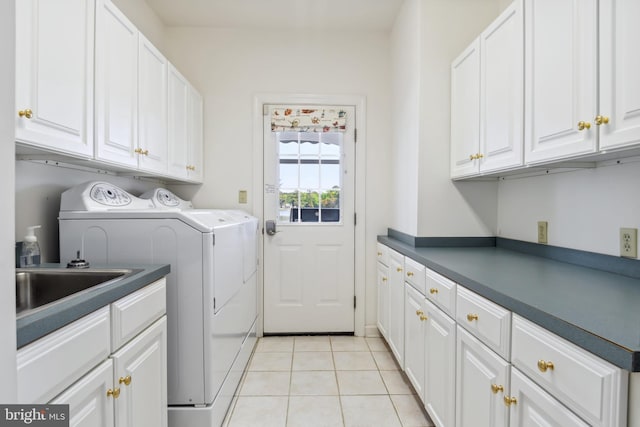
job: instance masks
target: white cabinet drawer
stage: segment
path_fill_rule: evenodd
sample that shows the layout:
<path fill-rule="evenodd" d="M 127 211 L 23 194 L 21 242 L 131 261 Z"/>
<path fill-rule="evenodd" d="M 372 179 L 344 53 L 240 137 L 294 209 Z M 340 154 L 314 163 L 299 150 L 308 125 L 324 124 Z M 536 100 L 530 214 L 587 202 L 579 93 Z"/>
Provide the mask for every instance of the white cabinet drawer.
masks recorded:
<path fill-rule="evenodd" d="M 405 281 L 415 288 L 417 290 L 424 296 L 425 294 L 425 266 L 407 257 L 405 259 Z"/>
<path fill-rule="evenodd" d="M 513 323 L 512 350 L 512 361 L 514 365 L 563 403 L 594 426 L 626 426 L 626 418 L 628 373 L 546 330 L 514 314 Z"/>
<path fill-rule="evenodd" d="M 506 360 L 509 361 L 511 328 L 511 312 L 461 286 L 457 286 L 457 291 L 456 304 L 457 322 L 481 340 L 486 345 L 496 352 Z"/>
<path fill-rule="evenodd" d="M 456 292 L 456 283 L 429 269 L 426 269 L 426 280 L 425 289 L 427 298 L 439 307 L 447 314 L 455 318 Z"/>
<path fill-rule="evenodd" d="M 111 305 L 112 330 L 111 343 L 111 349 L 113 353 L 124 344 L 130 340 L 166 313 L 166 278 L 161 278 L 155 282 L 129 295 L 118 300 Z"/>
<path fill-rule="evenodd" d="M 387 266 L 389 265 L 389 248 L 381 243 L 377 243 L 377 261 Z"/>
<path fill-rule="evenodd" d="M 18 396 L 18 403 L 45 403 L 58 394 L 108 357 L 110 353 L 109 348 L 110 332 L 109 307 L 104 307 L 20 349 L 17 354 Z"/>

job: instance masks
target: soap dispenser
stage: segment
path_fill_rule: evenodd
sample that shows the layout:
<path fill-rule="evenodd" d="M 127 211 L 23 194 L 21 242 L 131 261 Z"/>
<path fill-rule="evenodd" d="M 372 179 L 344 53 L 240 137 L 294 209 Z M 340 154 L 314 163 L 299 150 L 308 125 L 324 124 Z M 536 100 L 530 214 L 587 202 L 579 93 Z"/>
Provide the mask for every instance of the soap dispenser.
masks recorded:
<path fill-rule="evenodd" d="M 32 267 L 40 265 L 41 259 L 40 248 L 35 233 L 35 229 L 40 228 L 40 225 L 27 227 L 27 233 L 22 244 L 20 256 L 20 267 Z"/>

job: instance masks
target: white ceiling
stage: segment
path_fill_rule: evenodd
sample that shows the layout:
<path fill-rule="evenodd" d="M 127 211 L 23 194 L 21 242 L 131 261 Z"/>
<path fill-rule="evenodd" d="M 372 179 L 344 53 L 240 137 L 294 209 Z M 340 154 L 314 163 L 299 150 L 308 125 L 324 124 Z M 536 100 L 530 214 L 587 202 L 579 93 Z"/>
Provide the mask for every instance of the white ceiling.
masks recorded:
<path fill-rule="evenodd" d="M 199 26 L 233 28 L 276 29 L 343 30 L 380 30 L 385 31 L 390 30 L 398 10 L 404 0 L 145 0 L 167 26 Z"/>

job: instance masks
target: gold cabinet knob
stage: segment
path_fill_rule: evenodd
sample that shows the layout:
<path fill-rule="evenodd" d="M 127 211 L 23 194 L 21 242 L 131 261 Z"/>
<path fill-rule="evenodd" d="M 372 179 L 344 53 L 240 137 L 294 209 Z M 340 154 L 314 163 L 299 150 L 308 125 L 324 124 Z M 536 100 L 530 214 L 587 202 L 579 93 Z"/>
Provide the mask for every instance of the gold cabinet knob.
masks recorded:
<path fill-rule="evenodd" d="M 424 314 L 425 313 L 421 310 L 417 310 L 416 313 L 416 315 L 420 316 Z"/>
<path fill-rule="evenodd" d="M 382 256 L 382 252 L 377 252 L 378 257 L 379 256 Z"/>
<path fill-rule="evenodd" d="M 195 166 L 191 165 L 187 165 L 186 168 L 186 169 L 190 171 L 194 171 L 196 170 Z"/>
<path fill-rule="evenodd" d="M 509 406 L 513 404 L 517 404 L 517 400 L 515 397 L 505 396 L 504 398 L 504 402 L 506 406 Z"/>
<path fill-rule="evenodd" d="M 604 124 L 608 124 L 610 119 L 607 116 L 597 115 L 594 120 L 595 124 L 599 126 Z"/>
<path fill-rule="evenodd" d="M 387 282 L 388 278 L 387 280 L 387 277 L 382 277 L 382 281 L 385 282 Z"/>
<path fill-rule="evenodd" d="M 469 313 L 468 315 L 467 313 L 467 319 L 469 322 L 476 321 L 478 320 L 478 316 L 477 314 L 473 314 Z"/>
<path fill-rule="evenodd" d="M 129 386 L 131 382 L 131 377 L 132 376 L 128 375 L 125 377 L 120 377 L 119 380 L 119 384 L 124 384 L 125 386 Z"/>
<path fill-rule="evenodd" d="M 400 267 L 397 267 L 397 272 L 401 272 L 404 270 Z"/>
<path fill-rule="evenodd" d="M 436 288 L 432 288 L 429 290 L 430 294 L 436 294 L 438 293 L 438 289 Z"/>
<path fill-rule="evenodd" d="M 499 392 L 504 392 L 504 388 L 502 385 L 492 384 L 491 385 L 491 389 L 494 394 L 496 394 Z"/>
<path fill-rule="evenodd" d="M 413 277 L 414 275 L 414 273 L 410 271 L 408 273 L 407 271 L 407 276 L 409 277 Z"/>
<path fill-rule="evenodd" d="M 143 150 L 142 154 L 146 156 L 147 155 L 149 154 L 149 151 L 147 150 Z"/>
<path fill-rule="evenodd" d="M 419 316 L 421 321 L 429 320 L 428 319 L 428 317 L 424 315 L 421 315 Z"/>
<path fill-rule="evenodd" d="M 476 159 L 476 155 L 473 155 L 473 154 L 469 156 L 469 160 L 474 160 Z"/>
<path fill-rule="evenodd" d="M 33 115 L 33 113 L 31 109 L 27 109 L 23 110 L 19 110 L 18 113 L 19 117 L 24 117 L 28 119 L 31 119 Z"/>
<path fill-rule="evenodd" d="M 577 126 L 578 126 L 578 130 L 581 131 L 585 129 L 590 129 L 591 125 L 591 123 L 590 122 L 580 121 Z"/>
<path fill-rule="evenodd" d="M 117 389 L 108 389 L 107 392 L 107 397 L 112 397 L 115 399 L 117 399 L 120 395 L 120 388 L 115 388 Z"/>
<path fill-rule="evenodd" d="M 539 360 L 537 364 L 538 368 L 541 372 L 545 372 L 548 370 L 554 370 L 554 365 L 552 361 Z"/>
<path fill-rule="evenodd" d="M 137 148 L 133 151 L 138 154 L 142 154 L 143 152 L 144 151 L 140 148 Z"/>
<path fill-rule="evenodd" d="M 484 158 L 484 155 L 480 153 L 477 153 L 476 155 L 476 159 L 480 159 Z"/>

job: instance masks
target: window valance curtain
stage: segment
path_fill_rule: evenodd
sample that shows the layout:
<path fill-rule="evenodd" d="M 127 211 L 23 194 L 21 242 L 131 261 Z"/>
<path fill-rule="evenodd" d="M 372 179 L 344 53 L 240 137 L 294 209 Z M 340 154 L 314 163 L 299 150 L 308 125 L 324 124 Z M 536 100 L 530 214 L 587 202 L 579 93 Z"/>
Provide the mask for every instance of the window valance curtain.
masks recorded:
<path fill-rule="evenodd" d="M 271 109 L 271 131 L 276 132 L 292 131 L 301 132 L 346 132 L 346 111 L 338 107 L 334 108 L 300 108 L 292 107 L 290 108 L 275 108 Z"/>

